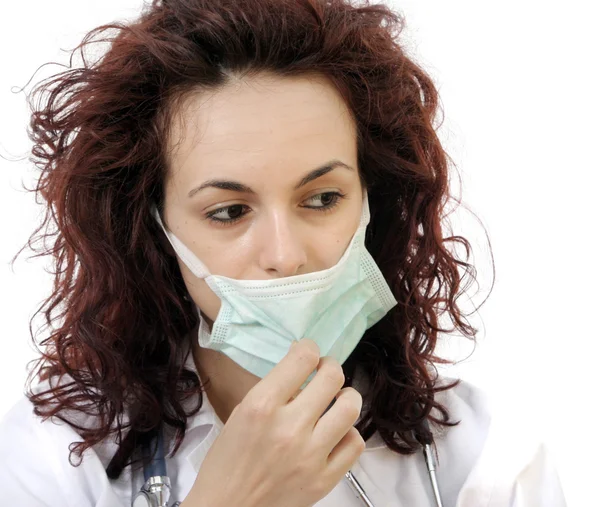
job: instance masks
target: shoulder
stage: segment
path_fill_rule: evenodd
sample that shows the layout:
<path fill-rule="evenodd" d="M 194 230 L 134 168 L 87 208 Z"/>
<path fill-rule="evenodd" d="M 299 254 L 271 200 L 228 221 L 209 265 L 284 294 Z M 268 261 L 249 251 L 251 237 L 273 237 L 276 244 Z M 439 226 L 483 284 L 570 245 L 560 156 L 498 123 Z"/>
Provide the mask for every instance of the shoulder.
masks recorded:
<path fill-rule="evenodd" d="M 453 377 L 440 375 L 436 382 L 436 388 L 453 384 L 454 382 L 458 382 L 454 387 L 441 391 L 436 392 L 435 399 L 450 410 L 450 418 L 455 418 L 468 417 L 476 419 L 486 426 L 489 425 L 493 410 L 493 399 L 488 392 L 476 384 L 466 380 Z"/>
<path fill-rule="evenodd" d="M 83 440 L 72 425 L 56 417 L 44 419 L 35 413 L 33 404 L 24 394 L 4 415 L 0 420 L 0 476 L 4 479 L 3 498 L 9 505 L 41 505 L 68 507 L 99 507 L 105 505 L 99 499 L 106 495 L 107 500 L 114 501 L 110 505 L 121 505 L 113 499 L 109 499 L 110 493 L 103 463 L 97 451 L 102 445 L 87 449 L 80 459 L 75 452 L 71 454 L 72 444 Z"/>
<path fill-rule="evenodd" d="M 460 507 L 465 506 L 480 505 L 484 500 L 495 506 L 524 507 L 530 505 L 542 505 L 550 507 L 564 507 L 566 503 L 558 474 L 544 434 L 544 426 L 540 416 L 532 412 L 526 405 L 514 399 L 501 398 L 467 381 L 461 380 L 457 386 L 440 397 L 448 402 L 451 419 L 462 419 L 461 424 L 450 429 L 446 443 L 448 447 L 448 462 L 458 463 L 449 456 L 464 456 L 470 465 L 465 469 L 466 477 L 459 492 L 456 505 Z M 445 377 L 444 384 L 455 379 Z"/>
<path fill-rule="evenodd" d="M 43 450 L 41 447 L 48 439 L 48 434 L 55 434 L 48 426 L 49 423 L 42 424 L 42 418 L 35 414 L 33 404 L 26 396 L 22 396 L 5 414 L 0 420 L 0 452 L 5 453 L 9 452 L 13 448 L 18 447 L 20 451 L 34 451 L 41 454 Z"/>
<path fill-rule="evenodd" d="M 435 393 L 435 401 L 444 407 L 448 413 L 450 422 L 458 422 L 459 424 L 451 427 L 432 424 L 431 429 L 436 440 L 442 440 L 453 450 L 471 454 L 470 458 L 474 460 L 480 452 L 489 434 L 495 410 L 492 397 L 483 388 L 469 381 L 453 377 L 440 375 L 436 382 L 436 388 L 451 385 L 458 381 L 455 386 Z M 431 413 L 437 418 L 443 418 L 440 410 L 434 408 Z"/>
<path fill-rule="evenodd" d="M 66 484 L 62 483 L 60 471 L 57 467 L 56 454 L 52 448 L 55 435 L 44 430 L 33 410 L 33 406 L 27 397 L 22 396 L 0 420 L 0 474 L 6 487 L 4 499 L 11 500 L 10 504 L 17 505 L 37 505 L 43 500 L 46 505 L 69 505 L 63 493 L 66 489 Z"/>
<path fill-rule="evenodd" d="M 430 424 L 434 440 L 434 446 L 438 462 L 438 469 L 440 477 L 440 485 L 443 489 L 446 496 L 455 500 L 462 486 L 472 472 L 481 456 L 490 436 L 493 417 L 493 410 L 492 401 L 489 395 L 484 389 L 469 381 L 452 377 L 440 375 L 436 382 L 436 387 L 449 386 L 458 380 L 458 384 L 453 387 L 435 393 L 435 399 L 448 413 L 450 423 L 459 423 L 454 426 L 446 426 L 433 423 Z M 431 413 L 436 418 L 443 419 L 440 409 L 434 408 Z"/>
<path fill-rule="evenodd" d="M 29 398 L 23 395 L 8 411 L 0 420 L 0 447 L 3 451 L 18 444 L 23 446 L 26 451 L 30 449 L 40 455 L 49 446 L 55 448 L 65 442 L 70 442 L 82 441 L 81 437 L 73 425 L 81 427 L 89 427 L 92 418 L 78 416 L 76 412 L 61 411 L 61 417 L 53 417 L 45 418 L 35 413 L 34 405 Z M 47 381 L 34 386 L 33 393 L 44 392 L 50 385 Z M 62 419 L 67 419 L 71 424 Z"/>
<path fill-rule="evenodd" d="M 516 458 L 511 461 L 525 461 L 536 453 L 542 438 L 536 430 L 536 416 L 528 411 L 526 407 L 519 405 L 516 400 L 506 400 L 495 395 L 472 382 L 447 376 L 440 376 L 435 386 L 448 385 L 459 379 L 458 384 L 453 388 L 436 393 L 435 399 L 447 409 L 452 422 L 461 421 L 458 425 L 453 427 L 433 430 L 434 435 L 447 432 L 449 437 L 462 441 L 461 446 L 466 442 L 480 441 L 481 452 L 498 451 L 511 448 L 518 445 L 519 449 L 509 451 Z M 441 414 L 434 409 L 434 413 L 438 418 Z"/>

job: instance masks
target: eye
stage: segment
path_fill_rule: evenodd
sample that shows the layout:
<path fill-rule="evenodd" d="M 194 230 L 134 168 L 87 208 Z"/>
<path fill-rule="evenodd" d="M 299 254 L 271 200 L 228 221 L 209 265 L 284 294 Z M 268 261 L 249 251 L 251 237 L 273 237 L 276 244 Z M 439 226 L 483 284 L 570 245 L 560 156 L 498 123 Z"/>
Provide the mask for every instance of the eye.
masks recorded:
<path fill-rule="evenodd" d="M 246 213 L 242 213 L 247 206 L 239 204 L 235 205 L 229 206 L 212 211 L 206 214 L 206 217 L 210 220 L 222 224 L 230 224 L 235 222 L 241 219 Z"/>
<path fill-rule="evenodd" d="M 213 210 L 205 215 L 207 219 L 219 226 L 227 226 L 232 225 L 242 219 L 250 210 L 247 205 L 236 204 Z M 304 208 L 322 212 L 333 210 L 346 195 L 338 192 L 331 191 L 314 195 L 305 202 L 321 203 L 321 206 L 301 206 Z"/>
<path fill-rule="evenodd" d="M 330 210 L 339 204 L 340 200 L 344 198 L 346 194 L 342 194 L 338 192 L 325 192 L 323 193 L 317 194 L 309 199 L 308 201 L 316 202 L 320 202 L 323 206 L 304 206 L 307 208 L 322 211 Z"/>

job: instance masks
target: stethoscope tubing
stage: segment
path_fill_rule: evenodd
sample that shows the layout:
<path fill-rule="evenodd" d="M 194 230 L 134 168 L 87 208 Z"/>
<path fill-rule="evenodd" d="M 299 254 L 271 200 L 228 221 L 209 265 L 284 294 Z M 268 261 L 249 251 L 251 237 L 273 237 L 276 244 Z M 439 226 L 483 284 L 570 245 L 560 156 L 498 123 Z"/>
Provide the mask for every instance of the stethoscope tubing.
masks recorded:
<path fill-rule="evenodd" d="M 164 453 L 164 444 L 162 428 L 152 443 L 157 442 L 158 446 L 157 455 L 148 465 L 144 467 L 144 479 L 147 485 L 152 479 L 163 478 L 168 478 Z M 434 495 L 436 507 L 443 507 L 436 475 L 435 463 L 430 444 L 423 444 L 423 453 Z M 358 498 L 360 499 L 365 507 L 375 507 L 364 489 L 354 475 L 350 469 L 345 475 L 345 477 Z M 143 447 L 145 453 L 149 454 L 151 449 L 151 445 Z M 165 503 L 159 507 L 168 507 Z M 427 420 L 425 423 L 429 429 Z M 180 505 L 177 501 L 176 505 Z"/>
<path fill-rule="evenodd" d="M 423 447 L 423 451 L 434 496 L 436 507 L 443 507 L 437 479 L 433 455 L 429 444 L 425 444 Z M 375 507 L 374 505 L 352 472 L 353 471 L 348 471 L 345 476 L 356 495 L 363 503 L 367 507 Z"/>
<path fill-rule="evenodd" d="M 152 448 L 154 444 L 157 444 L 157 452 L 156 457 L 152 459 L 149 466 L 144 467 L 144 481 L 148 481 L 152 477 L 167 476 L 166 464 L 164 452 L 164 438 L 162 428 L 160 428 L 156 437 L 148 444 L 142 446 L 143 455 L 149 458 L 152 453 Z"/>
<path fill-rule="evenodd" d="M 370 500 L 368 496 L 350 469 L 345 475 L 346 479 L 357 495 L 357 498 L 361 499 L 364 505 L 368 507 L 375 507 L 373 503 Z"/>
<path fill-rule="evenodd" d="M 170 490 L 170 482 L 167 474 L 166 463 L 164 456 L 164 443 L 162 425 L 158 430 L 158 435 L 151 443 L 157 442 L 158 448 L 156 458 L 150 461 L 149 465 L 144 467 L 144 471 L 145 487 L 149 485 L 152 479 L 157 479 L 167 483 Z M 423 444 L 423 454 L 430 480 L 434 496 L 436 507 L 443 507 L 436 474 L 436 468 L 430 444 Z M 345 475 L 346 479 L 356 495 L 363 503 L 367 507 L 375 507 L 364 489 L 354 475 L 350 469 Z M 147 457 L 151 455 L 151 446 L 144 446 L 143 451 Z M 333 399 L 321 417 L 334 405 L 336 399 Z M 430 427 L 426 418 L 423 422 L 424 427 L 430 432 Z M 168 507 L 165 502 L 161 507 Z"/>

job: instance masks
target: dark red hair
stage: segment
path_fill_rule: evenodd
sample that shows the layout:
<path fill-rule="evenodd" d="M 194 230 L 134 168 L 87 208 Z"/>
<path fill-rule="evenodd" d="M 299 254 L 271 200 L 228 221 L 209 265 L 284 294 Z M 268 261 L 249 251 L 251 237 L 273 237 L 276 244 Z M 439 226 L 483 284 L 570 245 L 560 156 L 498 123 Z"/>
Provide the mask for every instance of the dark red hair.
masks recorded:
<path fill-rule="evenodd" d="M 389 448 L 401 454 L 415 453 L 421 441 L 431 441 L 431 434 L 421 423 L 425 418 L 447 426 L 456 425 L 433 394 L 456 385 L 438 386 L 433 363 L 450 363 L 433 353 L 440 333 L 458 331 L 470 340 L 477 334 L 456 302 L 474 278 L 469 242 L 461 236 L 444 237 L 443 228 L 449 195 L 449 159 L 438 138 L 434 122 L 440 110 L 436 88 L 428 75 L 406 55 L 398 41 L 405 20 L 388 6 L 337 0 L 167 0 L 146 5 L 136 22 L 107 24 L 90 31 L 79 46 L 84 66 L 66 70 L 37 85 L 33 95 L 48 94 L 32 110 L 29 137 L 33 141 L 32 160 L 42 172 L 34 190 L 46 204 L 46 216 L 27 243 L 38 255 L 52 255 L 55 267 L 53 292 L 33 316 L 42 313 L 50 331 L 37 363 L 39 380 L 67 374 L 70 381 L 36 394 L 31 391 L 32 370 L 27 395 L 40 417 L 57 416 L 75 427 L 83 439 L 71 451 L 79 454 L 116 432 L 120 448 L 109 466 L 108 475 L 116 478 L 125 466 L 134 462 L 132 453 L 162 422 L 175 429 L 177 451 L 185 433 L 187 419 L 202 407 L 203 391 L 196 373 L 183 369 L 183 352 L 198 321 L 175 258 L 171 255 L 149 208 L 155 202 L 161 207 L 168 157 L 165 140 L 169 138 L 172 118 L 188 92 L 226 86 L 230 74 L 249 75 L 263 71 L 282 76 L 324 75 L 337 87 L 357 123 L 359 169 L 369 192 L 372 219 L 367 232 L 367 246 L 400 303 L 366 333 L 343 367 L 350 386 L 358 364 L 364 368 L 370 382 L 367 413 L 356 425 L 366 441 L 377 429 Z M 97 428 L 81 428 L 67 417 L 67 410 L 98 416 Z M 90 64 L 82 49 L 97 41 L 110 42 L 106 53 Z M 191 396 L 198 400 L 192 412 L 187 414 L 182 403 Z M 454 250 L 457 244 L 466 248 L 466 260 L 461 260 Z M 440 328 L 442 314 L 450 318 L 452 330 Z M 435 406 L 443 416 L 438 419 L 431 412 Z M 128 424 L 119 419 L 127 412 Z"/>

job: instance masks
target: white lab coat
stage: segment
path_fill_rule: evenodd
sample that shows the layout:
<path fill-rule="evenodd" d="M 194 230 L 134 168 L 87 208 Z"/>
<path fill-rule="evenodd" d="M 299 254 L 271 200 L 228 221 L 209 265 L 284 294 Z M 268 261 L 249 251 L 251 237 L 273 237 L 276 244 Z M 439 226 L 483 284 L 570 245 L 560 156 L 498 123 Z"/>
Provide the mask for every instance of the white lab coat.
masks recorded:
<path fill-rule="evenodd" d="M 527 426 L 528 419 L 520 414 L 495 412 L 488 398 L 482 390 L 463 380 L 456 388 L 435 395 L 449 408 L 453 420 L 460 419 L 462 423 L 437 435 L 436 442 L 439 458 L 437 469 L 438 482 L 444 507 L 566 507 L 559 479 L 549 457 L 547 448 Z M 69 463 L 69 444 L 82 440 L 75 430 L 59 419 L 42 421 L 33 412 L 32 405 L 24 395 L 3 418 L 0 424 L 0 476 L 2 480 L 2 505 L 25 507 L 130 507 L 133 496 L 143 485 L 143 474 L 141 470 L 132 475 L 130 466 L 126 468 L 118 480 L 108 480 L 105 470 L 117 447 L 115 438 L 107 439 L 84 453 L 82 464 L 76 468 Z M 376 507 L 426 507 L 435 505 L 431 486 L 421 451 L 411 456 L 402 456 L 390 451 L 376 433 L 367 441 L 367 447 L 351 470 Z M 204 458 L 223 426 L 205 394 L 203 406 L 198 414 L 190 419 L 184 440 L 176 456 L 165 460 L 172 487 L 170 505 L 176 500 L 182 501 L 191 489 Z M 356 498 L 346 479 L 342 479 L 328 495 L 316 503 L 314 507 L 362 507 L 362 501 Z M 354 385 L 361 393 L 365 382 L 359 376 Z M 91 427 L 94 420 L 77 417 L 78 422 Z M 185 366 L 197 372 L 191 354 Z M 522 429 L 516 433 L 510 432 L 514 425 Z M 36 391 L 47 385 L 47 381 L 35 387 Z M 440 377 L 445 383 L 453 379 Z"/>

